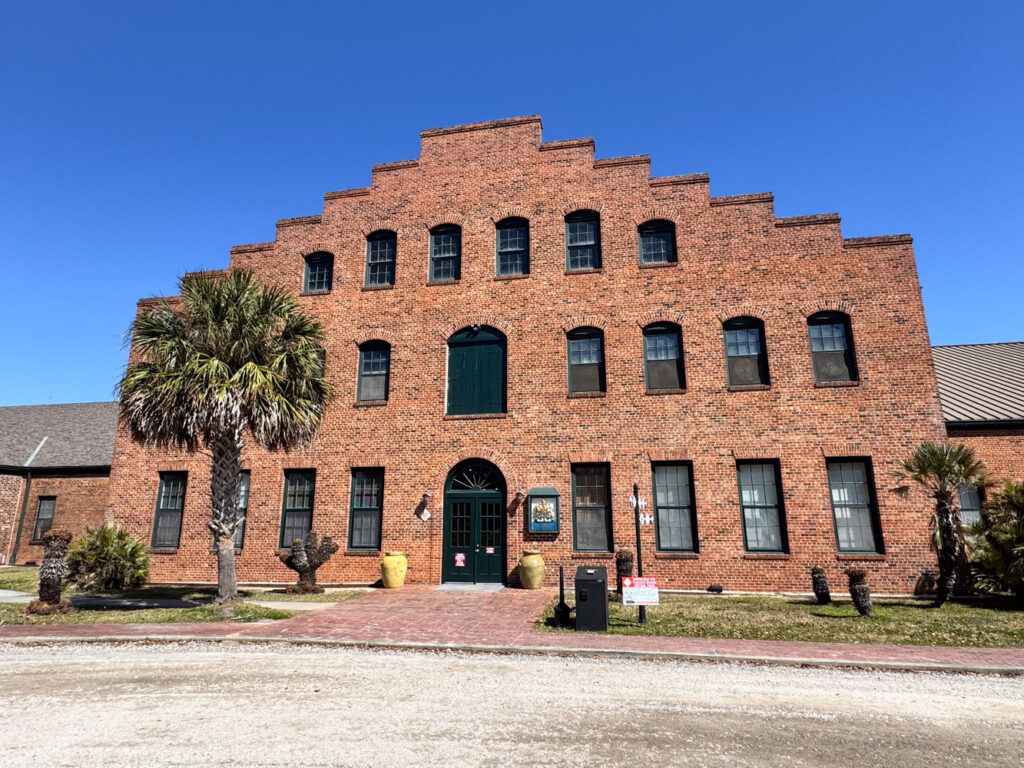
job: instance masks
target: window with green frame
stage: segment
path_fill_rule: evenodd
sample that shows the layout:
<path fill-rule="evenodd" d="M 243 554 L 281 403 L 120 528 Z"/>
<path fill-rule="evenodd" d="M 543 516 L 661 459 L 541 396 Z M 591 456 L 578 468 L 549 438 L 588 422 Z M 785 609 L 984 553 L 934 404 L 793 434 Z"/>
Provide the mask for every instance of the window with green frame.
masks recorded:
<path fill-rule="evenodd" d="M 691 462 L 658 462 L 652 464 L 652 484 L 654 492 L 654 507 L 657 548 L 662 551 L 696 552 L 698 548 L 696 532 L 697 526 L 693 489 L 692 466 Z"/>
<path fill-rule="evenodd" d="M 52 527 L 56 497 L 52 496 L 40 496 L 38 500 L 37 514 L 33 531 L 32 540 L 35 541 L 41 540 L 43 535 Z"/>
<path fill-rule="evenodd" d="M 448 367 L 446 409 L 447 415 L 480 415 L 505 413 L 507 406 L 507 341 L 505 335 L 496 329 L 488 326 L 473 326 L 462 329 L 448 339 Z"/>
<path fill-rule="evenodd" d="M 178 549 L 179 543 L 187 479 L 187 472 L 161 472 L 154 521 L 152 543 L 153 549 Z"/>
<path fill-rule="evenodd" d="M 311 529 L 315 490 L 315 481 L 316 471 L 311 468 L 301 470 L 286 470 L 285 475 L 280 542 L 281 549 L 290 548 L 295 539 L 305 539 Z"/>
<path fill-rule="evenodd" d="M 388 400 L 390 365 L 390 345 L 386 342 L 378 340 L 371 340 L 359 345 L 359 366 L 357 386 L 357 402 L 382 402 Z"/>
<path fill-rule="evenodd" d="M 601 329 L 592 327 L 580 327 L 567 332 L 568 388 L 570 394 L 606 392 L 605 362 L 603 345 L 604 337 Z"/>
<path fill-rule="evenodd" d="M 370 287 L 390 286 L 395 284 L 395 271 L 397 248 L 397 236 L 395 232 L 388 230 L 378 230 L 367 236 L 367 255 L 365 275 L 365 286 Z"/>
<path fill-rule="evenodd" d="M 384 476 L 384 468 L 361 468 L 352 470 L 351 505 L 349 527 L 349 550 L 379 550 L 381 546 L 382 515 Z"/>
<path fill-rule="evenodd" d="M 651 220 L 638 226 L 638 238 L 641 264 L 668 264 L 676 262 L 676 232 L 674 223 L 666 220 Z"/>
<path fill-rule="evenodd" d="M 682 352 L 681 329 L 676 323 L 662 322 L 646 326 L 643 330 L 643 338 L 646 386 L 648 391 L 685 389 L 685 379 Z"/>
<path fill-rule="evenodd" d="M 598 212 L 591 210 L 581 210 L 565 215 L 566 270 L 570 272 L 600 269 L 602 265 L 601 258 L 600 219 Z"/>
<path fill-rule="evenodd" d="M 326 252 L 316 252 L 305 257 L 305 270 L 303 292 L 320 293 L 328 292 L 332 289 L 334 256 Z"/>
<path fill-rule="evenodd" d="M 496 275 L 503 276 L 527 275 L 529 271 L 529 223 L 527 219 L 519 217 L 510 217 L 500 221 L 495 225 L 496 231 Z"/>
<path fill-rule="evenodd" d="M 883 548 L 877 506 L 874 493 L 873 475 L 869 459 L 827 459 L 826 463 L 838 551 L 844 553 L 883 553 Z"/>
<path fill-rule="evenodd" d="M 461 276 L 461 226 L 450 224 L 433 227 L 430 231 L 430 282 L 450 282 L 459 280 Z"/>
<path fill-rule="evenodd" d="M 241 474 L 240 482 L 238 508 L 243 518 L 236 528 L 234 536 L 234 548 L 240 550 L 243 546 L 248 504 L 250 485 L 250 471 L 244 470 Z"/>
<path fill-rule="evenodd" d="M 983 501 L 983 490 L 980 486 L 962 485 L 958 487 L 958 493 L 963 527 L 969 526 L 980 521 Z"/>
<path fill-rule="evenodd" d="M 738 461 L 737 470 L 745 549 L 749 552 L 785 553 L 788 547 L 783 504 L 780 489 L 779 465 L 777 461 Z"/>
<path fill-rule="evenodd" d="M 572 464 L 571 469 L 572 475 L 573 529 L 574 551 L 612 552 L 612 529 L 609 478 L 609 466 L 605 464 Z"/>

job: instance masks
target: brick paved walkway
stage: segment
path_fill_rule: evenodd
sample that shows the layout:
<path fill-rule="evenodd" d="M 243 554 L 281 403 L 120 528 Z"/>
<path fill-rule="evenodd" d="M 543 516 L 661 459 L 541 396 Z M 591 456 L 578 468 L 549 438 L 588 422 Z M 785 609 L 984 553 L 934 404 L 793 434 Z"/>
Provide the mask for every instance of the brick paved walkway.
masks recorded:
<path fill-rule="evenodd" d="M 360 597 L 286 620 L 267 623 L 233 623 L 33 626 L 23 625 L 0 627 L 0 640 L 9 639 L 165 638 L 196 637 L 246 640 L 335 642 L 357 644 L 426 647 L 459 647 L 477 650 L 544 652 L 637 654 L 664 657 L 762 661 L 785 663 L 1003 672 L 1024 675 L 1024 648 L 1007 649 L 873 645 L 611 635 L 587 633 L 533 631 L 533 622 L 555 594 L 547 590 L 529 591 L 508 589 L 495 593 L 441 591 L 429 586 L 407 586 L 400 590 L 373 590 Z"/>

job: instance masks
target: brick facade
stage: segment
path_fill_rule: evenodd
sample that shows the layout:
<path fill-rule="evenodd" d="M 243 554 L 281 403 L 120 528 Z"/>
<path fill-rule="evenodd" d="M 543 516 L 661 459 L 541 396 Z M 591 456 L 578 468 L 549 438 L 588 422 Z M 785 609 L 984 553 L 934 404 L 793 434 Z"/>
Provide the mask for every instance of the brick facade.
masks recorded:
<path fill-rule="evenodd" d="M 0 564 L 5 564 L 9 562 L 13 548 L 18 520 L 20 513 L 24 491 L 24 478 L 19 475 L 0 473 L 0 544 L 2 556 L 0 560 Z"/>
<path fill-rule="evenodd" d="M 963 443 L 974 450 L 977 456 L 984 461 L 996 481 L 1000 483 L 1007 479 L 1018 481 L 1024 480 L 1024 427 L 1009 426 L 1004 428 L 995 427 L 963 428 L 949 428 L 949 440 L 954 443 Z"/>
<path fill-rule="evenodd" d="M 945 434 L 911 241 L 908 236 L 843 239 L 837 214 L 776 219 L 771 194 L 711 198 L 706 174 L 652 178 L 647 156 L 595 160 L 593 140 L 542 142 L 539 118 L 518 119 L 423 132 L 419 159 L 373 166 L 371 186 L 326 194 L 321 215 L 279 221 L 274 241 L 232 248 L 229 267 L 254 269 L 260 279 L 301 292 L 305 255 L 322 250 L 334 255 L 333 290 L 300 298 L 302 307 L 328 326 L 327 371 L 338 395 L 312 448 L 286 453 L 247 450 L 251 487 L 244 547 L 238 555 L 238 578 L 248 582 L 290 582 L 293 574 L 277 561 L 285 469 L 317 469 L 313 530 L 334 536 L 344 547 L 320 572 L 327 583 L 373 582 L 379 577 L 378 553 L 347 552 L 352 467 L 384 467 L 383 548 L 408 554 L 410 582 L 436 583 L 441 579 L 444 486 L 449 470 L 463 458 L 484 458 L 499 467 L 507 487 L 507 572 L 514 583 L 516 561 L 525 547 L 542 550 L 552 582 L 560 564 L 571 574 L 580 563 L 614 566 L 612 555 L 574 553 L 570 464 L 599 461 L 610 465 L 613 546 L 634 546 L 633 516 L 628 501 L 634 481 L 651 497 L 651 461 L 692 461 L 700 551 L 690 554 L 657 552 L 653 525 L 643 528 L 645 571 L 668 587 L 699 589 L 719 583 L 729 590 L 808 589 L 810 566 L 823 564 L 835 581 L 850 562 L 865 565 L 876 592 L 909 593 L 935 561 L 927 546 L 928 501 L 916 495 L 905 501 L 888 492 L 888 474 L 921 440 L 942 440 Z M 154 581 L 214 581 L 216 569 L 208 529 L 208 469 L 205 459 L 140 447 L 121 429 L 117 436 L 110 482 L 109 516 L 150 538 L 160 471 L 189 472 L 180 545 L 176 551 L 154 553 Z M 507 336 L 507 414 L 488 418 L 445 417 L 446 339 L 472 324 L 491 326 Z M 885 554 L 837 555 L 825 459 L 867 457 L 873 468 Z M 779 461 L 789 543 L 787 554 L 745 554 L 737 485 L 737 460 L 758 458 Z M 853 386 L 816 386 L 809 351 L 807 317 L 824 309 L 849 314 L 861 377 Z M 771 384 L 765 388 L 731 392 L 727 384 L 722 322 L 744 314 L 764 320 Z M 680 325 L 687 389 L 664 394 L 645 393 L 642 327 L 660 320 Z M 566 332 L 592 325 L 604 333 L 607 391 L 599 397 L 567 395 Z M 564 216 L 582 208 L 600 212 L 602 267 L 595 271 L 567 274 Z M 391 343 L 390 398 L 385 405 L 356 405 L 358 345 L 373 338 Z M 524 216 L 530 225 L 530 274 L 517 279 L 495 278 L 495 223 L 508 216 Z M 428 229 L 444 222 L 462 226 L 461 280 L 448 284 L 428 284 Z M 553 485 L 561 494 L 561 533 L 530 536 L 515 492 Z M 397 231 L 396 285 L 385 290 L 364 288 L 367 234 L 380 229 Z M 675 223 L 678 263 L 652 268 L 639 264 L 637 226 L 654 218 Z M 415 516 L 425 491 L 431 493 L 429 521 Z"/>

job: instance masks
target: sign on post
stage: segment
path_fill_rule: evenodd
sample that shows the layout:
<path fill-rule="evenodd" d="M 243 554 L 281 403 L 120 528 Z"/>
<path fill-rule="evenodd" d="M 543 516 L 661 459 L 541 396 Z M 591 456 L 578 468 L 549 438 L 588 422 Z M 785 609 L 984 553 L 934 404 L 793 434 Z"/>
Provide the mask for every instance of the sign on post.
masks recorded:
<path fill-rule="evenodd" d="M 659 594 L 656 577 L 622 577 L 622 600 L 624 606 L 659 605 Z"/>

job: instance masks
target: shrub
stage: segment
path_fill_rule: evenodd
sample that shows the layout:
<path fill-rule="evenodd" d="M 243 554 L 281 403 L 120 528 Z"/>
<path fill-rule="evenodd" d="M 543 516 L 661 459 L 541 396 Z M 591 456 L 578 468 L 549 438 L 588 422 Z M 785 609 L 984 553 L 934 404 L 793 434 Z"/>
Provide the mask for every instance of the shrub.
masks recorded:
<path fill-rule="evenodd" d="M 316 571 L 336 553 L 339 549 L 330 536 L 325 536 L 321 541 L 315 532 L 310 531 L 305 541 L 301 539 L 294 539 L 290 554 L 278 554 L 280 560 L 289 568 L 297 572 L 299 576 L 298 583 L 287 587 L 285 591 L 290 594 L 321 594 L 325 590 L 316 583 Z"/>
<path fill-rule="evenodd" d="M 811 568 L 812 584 L 812 588 L 819 605 L 827 605 L 831 603 L 830 586 L 825 570 L 818 566 Z"/>
<path fill-rule="evenodd" d="M 61 588 L 63 576 L 67 568 L 67 554 L 72 535 L 69 531 L 59 528 L 52 528 L 43 535 L 44 553 L 40 569 L 38 599 L 33 599 L 25 609 L 29 614 L 46 615 L 54 613 L 64 613 L 71 610 L 71 603 L 61 597 Z"/>
<path fill-rule="evenodd" d="M 623 578 L 633 576 L 635 563 L 635 554 L 632 549 L 624 548 L 620 548 L 616 553 L 615 557 L 616 571 L 616 580 L 615 591 L 617 595 L 621 596 Z"/>
<path fill-rule="evenodd" d="M 873 605 L 871 599 L 870 590 L 866 580 L 867 573 L 864 569 L 851 567 L 845 571 L 849 581 L 849 589 L 852 600 L 860 616 L 867 618 L 873 617 Z"/>
<path fill-rule="evenodd" d="M 972 542 L 971 563 L 975 586 L 980 590 L 990 592 L 1012 592 L 1020 602 L 1024 603 L 1024 482 L 1006 481 L 1002 489 L 985 504 L 982 520 L 971 527 Z"/>
<path fill-rule="evenodd" d="M 82 590 L 119 590 L 141 586 L 148 579 L 149 555 L 145 543 L 131 535 L 127 530 L 117 524 L 108 522 L 98 527 L 87 527 L 85 531 L 74 543 L 68 558 L 69 572 L 67 578 Z"/>

